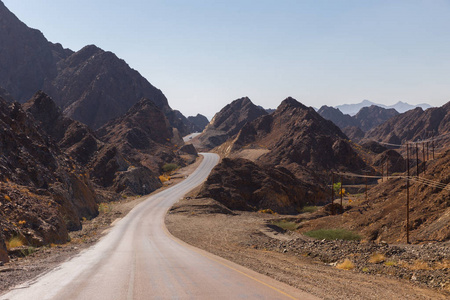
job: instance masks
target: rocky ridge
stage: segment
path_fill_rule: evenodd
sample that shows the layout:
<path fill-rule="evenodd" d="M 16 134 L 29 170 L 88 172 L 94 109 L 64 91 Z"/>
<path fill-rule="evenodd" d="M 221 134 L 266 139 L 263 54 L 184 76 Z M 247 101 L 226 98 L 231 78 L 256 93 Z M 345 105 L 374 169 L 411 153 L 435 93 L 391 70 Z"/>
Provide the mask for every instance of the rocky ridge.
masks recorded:
<path fill-rule="evenodd" d="M 250 122 L 259 117 L 267 114 L 264 109 L 253 104 L 247 96 L 236 100 L 230 103 L 217 113 L 198 138 L 204 148 L 211 149 L 220 145 L 238 133 L 241 128 L 247 123 Z"/>

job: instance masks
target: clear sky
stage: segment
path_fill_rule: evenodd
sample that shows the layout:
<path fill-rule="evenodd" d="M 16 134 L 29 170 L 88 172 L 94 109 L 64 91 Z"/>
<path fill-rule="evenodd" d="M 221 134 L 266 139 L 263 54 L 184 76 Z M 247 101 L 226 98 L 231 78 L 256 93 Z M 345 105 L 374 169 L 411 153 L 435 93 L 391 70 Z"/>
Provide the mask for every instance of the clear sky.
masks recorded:
<path fill-rule="evenodd" d="M 29 26 L 41 30 L 48 39 L 76 51 L 89 43 L 113 52 L 164 92 L 172 108 L 180 110 L 186 115 L 201 113 L 209 117 L 233 100 L 247 95 L 255 104 L 274 109 L 288 95 L 309 106 L 333 105 L 359 102 L 365 99 L 384 104 L 393 104 L 399 100 L 414 104 L 425 102 L 437 107 L 450 100 L 450 0 L 407 0 L 403 1 L 339 0 L 273 0 L 229 0 L 225 1 L 213 0 L 141 0 L 84 0 L 72 1 L 50 0 L 3 0 L 6 6 Z"/>

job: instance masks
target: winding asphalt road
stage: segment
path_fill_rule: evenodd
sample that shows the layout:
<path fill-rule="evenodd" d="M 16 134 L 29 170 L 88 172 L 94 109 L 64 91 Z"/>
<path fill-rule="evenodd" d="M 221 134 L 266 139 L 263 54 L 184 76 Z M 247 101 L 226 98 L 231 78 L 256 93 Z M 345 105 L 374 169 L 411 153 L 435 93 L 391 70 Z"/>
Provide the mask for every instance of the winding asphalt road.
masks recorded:
<path fill-rule="evenodd" d="M 203 182 L 219 159 L 216 154 L 204 153 L 204 159 L 198 169 L 182 182 L 148 198 L 133 209 L 127 216 L 122 219 L 94 246 L 49 272 L 33 280 L 15 288 L 8 293 L 1 296 L 1 300 L 30 299 L 105 299 L 109 300 L 118 299 L 317 299 L 312 296 L 289 286 L 181 242 L 168 233 L 164 225 L 164 217 L 168 209 L 185 194 Z"/>

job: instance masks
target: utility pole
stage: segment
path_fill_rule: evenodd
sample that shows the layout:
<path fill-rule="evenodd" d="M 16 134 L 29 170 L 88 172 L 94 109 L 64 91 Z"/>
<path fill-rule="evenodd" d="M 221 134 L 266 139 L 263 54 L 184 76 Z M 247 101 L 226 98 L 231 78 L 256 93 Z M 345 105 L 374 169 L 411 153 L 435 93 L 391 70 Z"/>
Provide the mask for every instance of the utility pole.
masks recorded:
<path fill-rule="evenodd" d="M 417 173 L 417 177 L 419 177 L 419 154 L 418 145 L 416 142 L 416 165 Z"/>
<path fill-rule="evenodd" d="M 409 237 L 409 196 L 409 182 L 410 174 L 409 155 L 409 144 L 407 143 L 407 184 L 407 192 L 406 211 L 406 232 L 407 244 L 411 243 L 410 242 Z"/>
<path fill-rule="evenodd" d="M 432 140 L 432 153 L 433 161 L 435 158 L 435 149 L 434 140 Z"/>
<path fill-rule="evenodd" d="M 384 164 L 382 164 L 382 168 L 381 177 L 383 183 L 384 181 Z"/>
<path fill-rule="evenodd" d="M 332 204 L 334 201 L 334 172 L 332 172 L 332 182 L 331 191 L 332 189 L 331 194 L 331 199 L 332 197 L 331 202 Z"/>
<path fill-rule="evenodd" d="M 387 159 L 385 163 L 386 165 L 386 177 L 387 181 L 389 177 L 388 166 L 389 168 L 389 162 Z"/>
<path fill-rule="evenodd" d="M 366 172 L 365 183 L 365 193 L 366 203 L 368 199 L 368 189 L 367 178 L 367 174 Z"/>
<path fill-rule="evenodd" d="M 340 177 L 340 183 L 341 181 L 340 188 L 340 204 L 342 208 L 343 202 L 343 187 L 342 174 Z"/>
<path fill-rule="evenodd" d="M 422 143 L 423 149 L 423 171 L 424 175 L 426 171 L 426 167 L 425 152 L 425 143 Z"/>
<path fill-rule="evenodd" d="M 427 144 L 427 162 L 429 159 L 429 142 L 425 143 Z"/>

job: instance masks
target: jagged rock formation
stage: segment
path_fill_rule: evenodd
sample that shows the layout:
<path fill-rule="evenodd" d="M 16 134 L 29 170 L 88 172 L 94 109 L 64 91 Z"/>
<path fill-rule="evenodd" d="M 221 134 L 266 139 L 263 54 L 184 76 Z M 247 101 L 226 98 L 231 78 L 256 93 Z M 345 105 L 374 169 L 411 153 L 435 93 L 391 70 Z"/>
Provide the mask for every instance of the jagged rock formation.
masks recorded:
<path fill-rule="evenodd" d="M 256 211 L 262 209 L 270 209 L 277 213 L 288 214 L 294 214 L 298 213 L 302 206 L 313 199 L 312 187 L 300 181 L 291 173 L 287 170 L 281 167 L 274 168 L 260 166 L 248 160 L 242 159 L 231 159 L 225 158 L 213 170 L 197 196 L 199 198 L 213 198 L 232 210 L 241 210 Z"/>
<path fill-rule="evenodd" d="M 362 140 L 364 138 L 365 134 L 359 127 L 353 126 L 349 126 L 351 127 L 346 127 L 343 129 L 342 130 L 343 132 L 351 141 L 358 142 Z"/>
<path fill-rule="evenodd" d="M 89 218 L 97 215 L 96 194 L 90 181 L 83 169 L 78 166 L 76 162 L 62 152 L 59 147 L 40 130 L 34 118 L 27 114 L 17 102 L 9 103 L 0 98 L 0 217 L 0 224 L 4 229 L 4 233 L 7 239 L 17 236 L 32 245 L 41 245 L 51 243 L 64 243 L 68 237 L 68 230 L 80 229 L 81 224 L 79 220 L 83 217 Z"/>
<path fill-rule="evenodd" d="M 29 28 L 8 10 L 0 0 L 0 38 L 2 42 L 0 46 L 0 85 L 10 92 L 13 97 L 22 103 L 29 100 L 36 91 L 42 90 L 49 94 L 68 117 L 82 122 L 95 129 L 99 128 L 108 121 L 125 113 L 143 97 L 151 99 L 167 116 L 172 126 L 177 128 L 182 136 L 189 133 L 187 118 L 182 119 L 178 118 L 179 112 L 175 114 L 169 106 L 166 98 L 162 92 L 150 84 L 146 79 L 111 52 L 105 51 L 93 45 L 87 46 L 77 52 L 67 49 L 63 49 L 61 45 L 48 42 L 40 31 Z"/>
<path fill-rule="evenodd" d="M 264 109 L 252 103 L 248 97 L 244 97 L 236 100 L 224 107 L 221 111 L 217 113 L 211 121 L 206 127 L 202 134 L 197 138 L 205 148 L 211 149 L 220 145 L 233 136 L 237 134 L 242 127 L 247 123 L 252 121 L 259 117 L 267 114 Z"/>
<path fill-rule="evenodd" d="M 194 125 L 192 129 L 193 132 L 202 132 L 209 123 L 208 119 L 204 116 L 200 114 L 195 115 L 197 116 L 189 116 L 187 119 Z"/>
<path fill-rule="evenodd" d="M 434 136 L 445 134 L 450 132 L 450 102 L 440 107 L 430 108 L 425 111 L 420 108 L 408 111 L 404 113 L 392 118 L 386 122 L 374 128 L 366 133 L 365 139 L 395 144 L 401 144 L 407 141 L 416 141 L 430 138 Z"/>
<path fill-rule="evenodd" d="M 349 127 L 356 127 L 360 126 L 359 122 L 356 120 L 351 116 L 347 114 L 343 114 L 339 109 L 332 107 L 324 105 L 318 110 L 318 114 L 322 116 L 323 118 L 331 121 L 343 130 L 344 128 Z"/>
<path fill-rule="evenodd" d="M 169 126 L 169 122 L 164 114 L 151 100 L 143 98 L 137 103 L 124 115 L 109 122 L 95 132 L 103 142 L 116 146 L 119 151 L 132 165 L 137 167 L 141 165 L 147 169 L 153 171 L 153 174 L 147 174 L 147 178 L 155 178 L 154 182 L 143 183 L 147 188 L 152 187 L 159 187 L 161 184 L 156 177 L 160 172 L 163 164 L 173 162 L 183 166 L 184 162 L 176 155 L 177 150 L 183 143 L 181 136 Z M 148 180 L 144 176 L 141 180 Z M 124 164 L 118 163 L 118 166 Z"/>
<path fill-rule="evenodd" d="M 347 127 L 353 128 L 356 127 L 360 128 L 361 131 L 366 132 L 374 127 L 379 125 L 383 123 L 394 116 L 398 115 L 398 112 L 393 109 L 388 109 L 373 105 L 372 106 L 366 107 L 361 108 L 359 112 L 355 115 L 351 116 L 347 114 L 343 114 L 339 109 L 327 106 L 323 106 L 319 109 L 318 113 L 324 118 L 331 121 L 341 128 L 341 130 L 350 132 L 353 136 L 352 139 L 358 140 L 360 133 L 353 129 L 347 129 Z"/>
<path fill-rule="evenodd" d="M 284 166 L 300 178 L 307 178 L 311 176 L 311 172 L 315 173 L 326 172 L 332 170 L 358 170 L 368 167 L 354 150 L 340 129 L 330 121 L 324 119 L 312 108 L 307 107 L 292 98 L 286 98 L 273 114 L 263 116 L 244 126 L 232 143 L 230 149 L 231 153 L 251 148 L 255 149 L 266 148 L 268 152 L 259 157 L 257 161 L 271 166 L 279 165 Z"/>
<path fill-rule="evenodd" d="M 369 107 L 363 107 L 354 117 L 358 124 L 358 126 L 362 131 L 366 132 L 371 129 L 385 122 L 391 118 L 399 114 L 394 108 L 388 109 L 377 106 L 373 105 Z"/>

